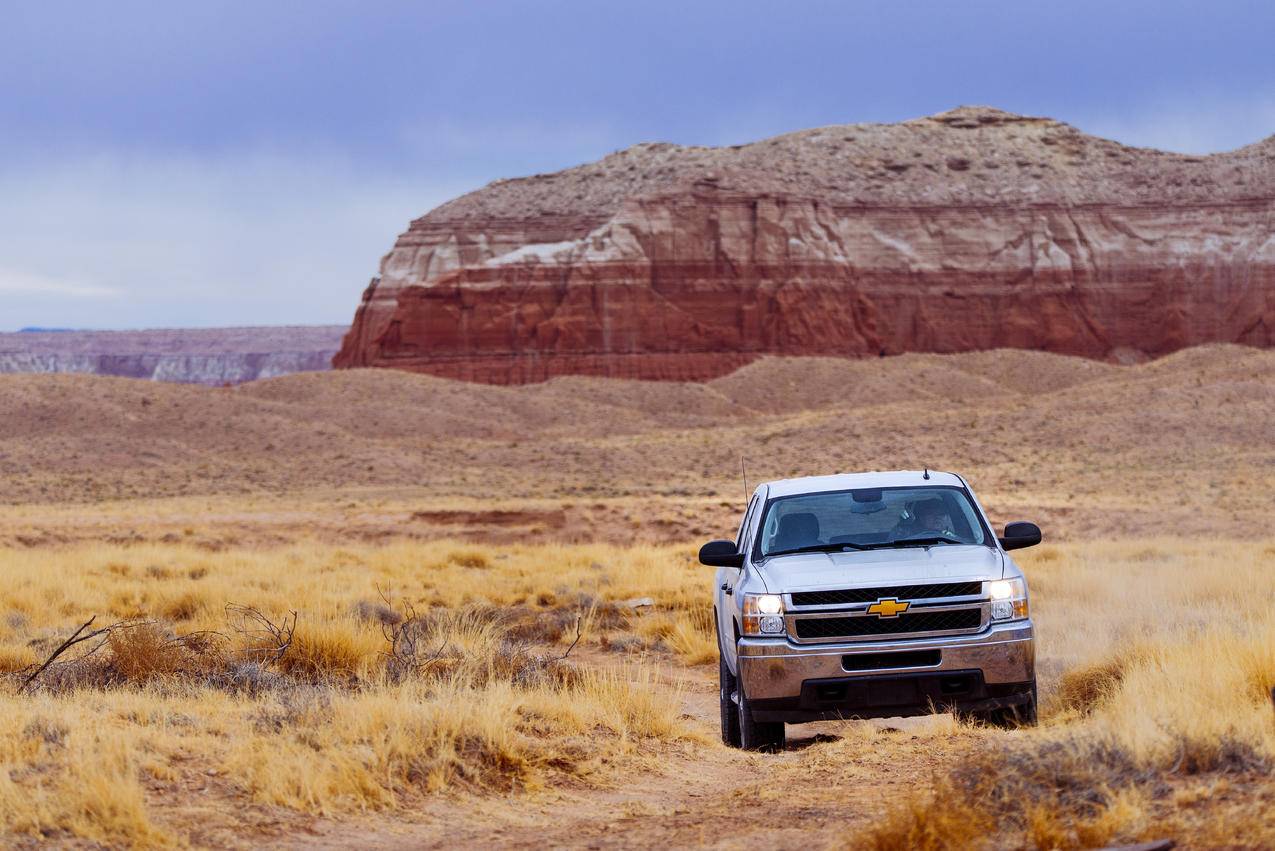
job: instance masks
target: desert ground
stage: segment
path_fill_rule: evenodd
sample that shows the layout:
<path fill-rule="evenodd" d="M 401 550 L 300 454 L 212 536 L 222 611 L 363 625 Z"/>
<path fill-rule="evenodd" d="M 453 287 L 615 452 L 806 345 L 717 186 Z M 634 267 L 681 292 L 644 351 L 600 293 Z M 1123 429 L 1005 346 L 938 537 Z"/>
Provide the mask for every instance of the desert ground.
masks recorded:
<path fill-rule="evenodd" d="M 890 848 L 1083 848 L 1170 838 L 1183 848 L 1275 847 L 1275 530 L 1275 352 L 1215 345 L 1132 366 L 1013 351 L 861 360 L 768 358 L 704 385 L 565 378 L 523 387 L 491 387 L 379 370 L 298 375 L 221 389 L 83 376 L 0 376 L 0 825 L 7 846 L 126 847 L 732 846 Z M 750 481 L 831 471 L 931 467 L 965 473 L 998 525 L 1023 518 L 1041 523 L 1047 543 L 1021 553 L 1039 633 L 1041 725 L 1007 732 L 945 717 L 795 726 L 783 754 L 744 754 L 717 741 L 716 652 L 708 615 L 710 571 L 693 560 L 699 542 L 733 534 L 744 502 L 741 463 Z M 84 624 L 81 642 L 40 668 Z"/>

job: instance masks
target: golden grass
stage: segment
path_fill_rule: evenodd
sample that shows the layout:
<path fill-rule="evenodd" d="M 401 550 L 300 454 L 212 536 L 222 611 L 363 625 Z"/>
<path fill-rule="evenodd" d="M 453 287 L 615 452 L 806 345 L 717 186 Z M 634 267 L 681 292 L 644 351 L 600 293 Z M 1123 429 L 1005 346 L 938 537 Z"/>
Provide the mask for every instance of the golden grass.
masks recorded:
<path fill-rule="evenodd" d="M 522 792 L 566 778 L 598 783 L 641 765 L 653 742 L 704 740 L 681 716 L 681 699 L 649 665 L 597 654 L 626 636 L 683 664 L 711 663 L 716 652 L 708 606 L 711 577 L 686 547 L 538 546 L 493 547 L 437 542 L 334 547 L 313 543 L 212 553 L 191 545 L 103 545 L 44 551 L 0 550 L 0 659 L 9 671 L 26 668 L 86 619 L 156 618 L 115 633 L 99 654 L 109 678 L 83 677 L 27 694 L 0 690 L 0 817 L 11 834 L 77 837 L 110 845 L 184 844 L 192 827 L 170 817 L 162 798 L 214 776 L 219 801 L 319 814 L 395 808 L 443 790 Z M 1243 786 L 1275 764 L 1275 730 L 1268 696 L 1275 683 L 1275 546 L 1264 544 L 1164 540 L 1050 545 L 1022 553 L 1039 630 L 1044 723 L 1040 729 L 1004 733 L 949 725 L 933 739 L 935 752 L 962 748 L 961 770 L 895 806 L 862 841 L 879 848 L 1020 845 L 1075 848 L 1163 833 L 1217 838 L 1208 817 L 1226 807 L 1242 845 L 1275 841 L 1246 796 L 1211 792 L 1226 777 Z M 295 609 L 298 623 L 292 646 L 277 663 L 263 665 L 235 655 L 254 642 L 231 628 L 233 603 L 251 603 L 277 622 Z M 416 642 L 413 656 L 397 662 L 390 641 L 401 629 Z M 796 756 L 789 777 L 829 756 L 818 746 Z M 173 639 L 206 629 L 224 633 L 206 647 Z M 560 658 L 574 638 L 579 617 L 582 643 L 565 663 Z M 656 604 L 631 614 L 624 602 L 644 596 Z"/>
<path fill-rule="evenodd" d="M 642 741 L 697 739 L 680 718 L 678 689 L 654 688 L 654 674 L 639 665 L 584 668 L 560 659 L 575 632 L 548 630 L 556 649 L 519 644 L 506 611 L 518 611 L 522 620 L 560 622 L 565 606 L 601 633 L 627 622 L 614 601 L 653 595 L 671 624 L 671 645 L 693 647 L 704 618 L 680 607 L 701 605 L 706 572 L 689 566 L 685 550 L 602 547 L 530 547 L 499 549 L 444 543 L 334 549 L 315 545 L 212 554 L 189 546 L 101 546 L 42 552 L 0 551 L 0 566 L 9 580 L 0 591 L 0 660 L 7 672 L 28 668 L 95 612 L 99 622 L 143 618 L 115 631 L 74 676 L 46 674 L 31 695 L 0 690 L 0 815 L 11 833 L 77 836 L 107 844 L 159 845 L 184 842 L 185 831 L 156 814 L 144 780 L 180 785 L 194 775 L 234 778 L 226 793 L 263 804 L 323 814 L 398 806 L 414 796 L 452 789 L 513 791 L 538 788 L 551 776 L 606 777 L 625 755 L 637 758 Z M 227 606 L 250 601 L 278 624 L 295 609 L 298 624 L 287 652 L 275 662 L 260 666 L 262 633 L 242 630 L 243 618 Z M 395 630 L 415 631 L 411 658 L 396 657 Z"/>
<path fill-rule="evenodd" d="M 695 665 L 716 662 L 718 655 L 717 643 L 711 608 L 701 607 L 696 609 L 654 614 L 643 618 L 635 625 L 638 634 L 662 643 L 674 651 L 685 664 Z"/>
<path fill-rule="evenodd" d="M 866 840 L 872 848 L 900 847 L 896 837 L 908 837 L 918 847 L 995 847 L 1078 848 L 1186 835 L 1217 837 L 1215 809 L 1189 810 L 1156 799 L 1156 790 L 1175 782 L 1183 795 L 1196 794 L 1219 777 L 1268 778 L 1275 767 L 1275 721 L 1270 700 L 1275 681 L 1275 549 L 1263 543 L 1179 542 L 1165 540 L 1044 547 L 1021 558 L 1032 585 L 1042 666 L 1061 675 L 1046 677 L 1047 713 L 1042 729 L 1017 733 L 1005 747 L 973 749 L 950 778 L 940 778 L 934 791 L 918 793 L 897 804 Z M 1275 828 L 1261 794 L 1231 799 L 1227 844 L 1261 848 L 1275 842 Z"/>

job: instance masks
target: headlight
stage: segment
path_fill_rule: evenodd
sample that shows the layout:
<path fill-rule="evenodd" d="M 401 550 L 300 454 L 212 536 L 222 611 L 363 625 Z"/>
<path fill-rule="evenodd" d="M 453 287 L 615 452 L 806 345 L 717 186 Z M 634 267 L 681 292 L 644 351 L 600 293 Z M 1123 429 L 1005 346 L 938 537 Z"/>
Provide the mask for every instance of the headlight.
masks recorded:
<path fill-rule="evenodd" d="M 986 583 L 986 592 L 991 600 L 991 616 L 994 621 L 1002 621 L 1026 619 L 1029 615 L 1029 607 L 1026 583 L 1021 577 L 1012 579 L 994 581 Z"/>
<path fill-rule="evenodd" d="M 742 630 L 744 635 L 781 635 L 786 631 L 783 616 L 783 602 L 781 596 L 766 594 L 745 594 L 743 600 L 743 619 Z"/>

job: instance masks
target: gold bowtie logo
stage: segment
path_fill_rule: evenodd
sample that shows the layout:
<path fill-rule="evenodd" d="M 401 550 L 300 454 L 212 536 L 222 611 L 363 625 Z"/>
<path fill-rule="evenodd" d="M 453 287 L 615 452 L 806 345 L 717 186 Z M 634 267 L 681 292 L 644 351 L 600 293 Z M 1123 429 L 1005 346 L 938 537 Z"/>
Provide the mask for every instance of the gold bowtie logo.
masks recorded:
<path fill-rule="evenodd" d="M 899 614 L 908 611 L 910 603 L 906 601 L 901 602 L 893 598 L 881 599 L 867 608 L 867 614 L 876 614 L 880 618 L 896 618 Z"/>

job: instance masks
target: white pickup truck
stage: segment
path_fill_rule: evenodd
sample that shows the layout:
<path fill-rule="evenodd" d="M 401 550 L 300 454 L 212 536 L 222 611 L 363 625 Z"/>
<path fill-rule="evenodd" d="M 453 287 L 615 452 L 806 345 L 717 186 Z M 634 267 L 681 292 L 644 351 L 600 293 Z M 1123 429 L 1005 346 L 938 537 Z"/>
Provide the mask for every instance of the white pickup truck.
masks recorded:
<path fill-rule="evenodd" d="M 717 568 L 714 605 L 720 653 L 721 733 L 726 744 L 751 750 L 777 750 L 785 744 L 785 724 L 819 720 L 905 716 L 949 710 L 996 725 L 1035 723 L 1036 701 L 1033 634 L 1026 579 L 1007 551 L 1040 543 L 1041 531 L 1033 523 L 1010 523 L 998 539 L 967 482 L 957 474 L 926 471 L 812 476 L 761 484 L 752 495 L 735 541 L 712 541 L 700 549 L 700 562 Z"/>

